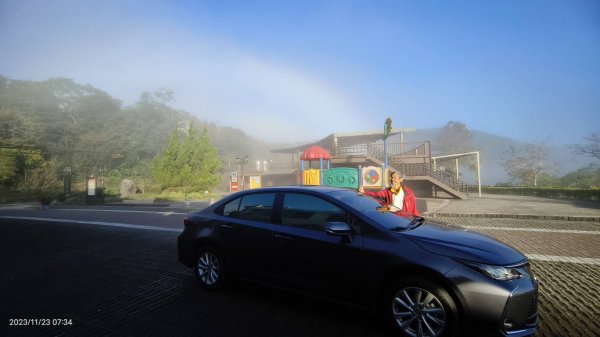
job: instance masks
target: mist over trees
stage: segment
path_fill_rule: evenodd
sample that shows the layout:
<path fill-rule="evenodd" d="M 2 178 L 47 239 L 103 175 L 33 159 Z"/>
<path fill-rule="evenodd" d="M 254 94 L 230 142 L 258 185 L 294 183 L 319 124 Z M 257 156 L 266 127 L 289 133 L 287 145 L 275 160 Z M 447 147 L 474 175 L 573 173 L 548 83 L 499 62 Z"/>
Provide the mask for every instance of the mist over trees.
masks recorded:
<path fill-rule="evenodd" d="M 473 136 L 464 123 L 456 121 L 450 121 L 443 127 L 441 132 L 434 142 L 436 152 L 440 155 L 458 154 L 473 151 L 473 146 L 471 142 Z"/>
<path fill-rule="evenodd" d="M 585 155 L 588 156 L 593 157 L 600 160 L 600 132 L 596 132 L 584 138 L 588 141 L 582 144 L 577 144 L 572 146 L 572 150 L 577 154 Z"/>
<path fill-rule="evenodd" d="M 48 171 L 42 174 L 41 169 L 53 172 L 55 177 L 53 191 L 62 189 L 62 171 L 70 167 L 74 182 L 81 181 L 88 175 L 110 176 L 115 179 L 134 178 L 143 185 L 148 185 L 152 179 L 152 159 L 164 151 L 174 130 L 192 125 L 203 131 L 202 136 L 194 141 L 211 142 L 214 146 L 221 165 L 237 157 L 248 155 L 252 158 L 267 159 L 271 145 L 252 138 L 239 129 L 218 126 L 205 120 L 201 120 L 187 112 L 172 108 L 168 104 L 174 101 L 174 94 L 171 90 L 162 88 L 153 92 L 148 91 L 141 94 L 139 101 L 127 107 L 105 92 L 89 85 L 81 85 L 69 79 L 57 78 L 40 82 L 13 80 L 0 76 L 0 188 L 15 190 L 19 186 L 34 186 L 27 182 L 38 176 L 47 176 Z"/>
<path fill-rule="evenodd" d="M 175 92 L 166 88 L 141 93 L 139 101 L 127 106 L 107 93 L 92 86 L 79 84 L 69 79 L 55 78 L 40 82 L 13 80 L 0 76 L 0 193 L 6 195 L 10 192 L 27 193 L 62 192 L 62 174 L 67 167 L 72 173 L 73 184 L 83 184 L 87 175 L 107 177 L 114 182 L 125 178 L 134 180 L 142 192 L 157 182 L 153 168 L 155 157 L 164 155 L 175 129 L 181 143 L 184 132 L 193 124 L 194 130 L 202 130 L 202 134 L 194 136 L 210 142 L 216 150 L 220 166 L 219 174 L 236 170 L 236 158 L 250 156 L 248 161 L 274 159 L 273 168 L 279 159 L 283 166 L 289 164 L 289 156 L 271 154 L 269 150 L 281 144 L 272 144 L 249 137 L 242 130 L 225 126 L 218 126 L 210 122 L 212 112 L 203 111 L 204 120 L 170 106 L 175 100 Z M 518 160 L 514 165 L 502 166 L 497 160 L 510 144 L 514 145 L 513 157 L 518 158 L 520 144 L 500 137 L 492 137 L 489 145 L 482 141 L 475 143 L 473 139 L 484 139 L 479 131 L 470 131 L 465 124 L 457 121 L 450 121 L 443 128 L 430 132 L 423 141 L 433 139 L 432 146 L 435 155 L 457 154 L 477 150 L 482 153 L 482 164 L 493 165 L 493 169 L 517 167 Z M 597 165 L 589 165 L 558 178 L 547 160 L 543 160 L 543 168 L 535 177 L 521 169 L 511 169 L 513 182 L 542 186 L 560 186 L 587 187 L 600 185 L 600 171 Z M 598 132 L 587 137 L 587 141 L 572 148 L 578 154 L 598 159 Z M 194 182 L 194 187 L 205 189 L 213 183 Z M 460 159 L 462 167 L 472 167 L 466 160 Z"/>
<path fill-rule="evenodd" d="M 511 145 L 502 158 L 502 164 L 510 176 L 514 179 L 519 180 L 522 184 L 532 186 L 538 186 L 538 179 L 542 173 L 549 175 L 555 172 L 558 167 L 558 163 L 553 163 L 548 160 L 549 151 L 548 146 L 541 143 L 528 143 L 518 146 Z"/>
<path fill-rule="evenodd" d="M 441 131 L 432 144 L 433 150 L 436 154 L 440 156 L 462 154 L 476 151 L 475 146 L 472 141 L 473 137 L 473 133 L 467 128 L 466 124 L 458 121 L 449 121 L 441 130 Z M 443 166 L 447 169 L 453 171 L 456 169 L 455 160 L 458 160 L 459 166 L 468 169 L 476 176 L 477 168 L 477 164 L 475 156 L 466 156 L 459 159 L 438 159 L 436 163 L 439 166 Z"/>
<path fill-rule="evenodd" d="M 553 147 L 544 142 L 538 142 L 520 143 L 503 138 L 470 131 L 464 123 L 456 121 L 450 121 L 442 128 L 428 131 L 433 135 L 432 147 L 435 155 L 439 156 L 479 151 L 481 155 L 481 163 L 484 175 L 490 170 L 503 169 L 511 180 L 508 184 L 503 180 L 499 185 L 522 185 L 526 186 L 587 188 L 600 186 L 600 166 L 593 164 L 565 173 L 561 176 L 557 175 L 561 169 L 560 153 L 564 154 L 565 149 Z M 600 134 L 596 133 L 586 137 L 587 143 L 571 146 L 572 151 L 582 156 L 594 157 L 594 153 L 598 154 L 598 149 L 600 145 Z M 459 159 L 459 166 L 474 171 L 474 160 L 470 156 Z M 454 166 L 454 159 L 448 160 L 437 160 L 438 166 L 442 165 L 451 170 Z"/>

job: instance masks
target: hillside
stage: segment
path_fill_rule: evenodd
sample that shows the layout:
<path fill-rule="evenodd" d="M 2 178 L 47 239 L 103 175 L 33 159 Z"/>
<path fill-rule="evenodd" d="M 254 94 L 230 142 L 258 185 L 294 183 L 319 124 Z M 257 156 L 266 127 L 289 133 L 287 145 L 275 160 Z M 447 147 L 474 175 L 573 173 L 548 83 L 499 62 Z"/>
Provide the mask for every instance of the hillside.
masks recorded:
<path fill-rule="evenodd" d="M 482 184 L 487 185 L 510 182 L 510 178 L 500 163 L 503 155 L 510 145 L 518 146 L 523 143 L 507 138 L 475 130 L 470 130 L 472 134 L 471 142 L 473 146 L 473 151 L 479 151 L 481 158 L 481 176 Z M 559 167 L 557 175 L 561 176 L 595 162 L 594 159 L 575 154 L 568 148 L 568 144 L 558 145 L 550 145 L 550 150 L 549 161 L 558 163 Z M 430 129 L 417 129 L 417 131 L 405 134 L 405 142 L 414 142 L 431 141 L 432 147 L 433 155 L 441 155 L 436 146 L 435 141 L 443 129 L 441 127 Z M 469 183 L 476 183 L 475 175 L 466 168 L 461 168 L 462 180 Z"/>
<path fill-rule="evenodd" d="M 212 112 L 206 111 L 192 113 L 174 109 L 169 105 L 174 99 L 174 93 L 166 89 L 141 93 L 139 101 L 132 105 L 126 106 L 100 89 L 76 83 L 69 79 L 57 78 L 39 82 L 13 80 L 0 76 L 0 149 L 31 149 L 41 151 L 47 160 L 56 159 L 59 167 L 70 167 L 75 175 L 105 174 L 114 170 L 126 171 L 137 170 L 164 149 L 170 136 L 175 129 L 182 136 L 190 126 L 197 131 L 207 127 L 211 141 L 216 147 L 223 162 L 223 172 L 237 169 L 236 157 L 249 156 L 248 166 L 259 160 L 272 162 L 273 167 L 289 165 L 289 156 L 271 154 L 270 150 L 283 145 L 270 143 L 248 136 L 243 130 L 214 124 L 211 120 Z M 481 151 L 482 183 L 486 185 L 509 182 L 509 178 L 499 161 L 510 145 L 520 145 L 517 141 L 471 129 L 473 150 Z M 562 175 L 593 163 L 593 159 L 573 154 L 566 145 L 552 147 L 549 160 L 560 163 L 560 168 L 556 175 Z M 423 129 L 405 134 L 405 142 L 431 141 L 434 155 L 440 155 L 435 142 L 443 128 Z M 475 183 L 474 173 L 465 167 L 461 172 L 463 181 Z M 0 172 L 5 163 L 0 159 Z"/>
<path fill-rule="evenodd" d="M 251 137 L 239 129 L 218 126 L 208 120 L 199 119 L 188 112 L 170 108 L 169 103 L 174 100 L 173 93 L 165 89 L 142 93 L 138 102 L 130 106 L 122 106 L 121 102 L 101 90 L 88 85 L 81 85 L 69 79 L 57 78 L 40 82 L 11 80 L 0 75 L 0 148 L 41 151 L 46 160 L 55 159 L 59 168 L 70 167 L 73 173 L 78 176 L 105 174 L 114 170 L 131 170 L 143 163 L 148 162 L 165 148 L 170 136 L 175 130 L 183 136 L 192 127 L 193 133 L 207 127 L 211 141 L 216 147 L 223 162 L 223 169 L 228 170 L 229 165 L 235 165 L 236 158 L 248 155 L 250 160 L 270 158 L 271 144 Z"/>

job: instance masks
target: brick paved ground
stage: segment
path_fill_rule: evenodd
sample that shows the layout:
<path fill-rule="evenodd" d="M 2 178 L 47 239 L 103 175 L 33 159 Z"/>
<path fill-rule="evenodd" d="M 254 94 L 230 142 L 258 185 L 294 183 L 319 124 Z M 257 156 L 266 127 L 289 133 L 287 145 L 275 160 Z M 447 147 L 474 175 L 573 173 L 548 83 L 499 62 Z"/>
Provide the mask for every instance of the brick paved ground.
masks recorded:
<path fill-rule="evenodd" d="M 6 322 L 0 327 L 0 336 L 54 336 L 61 335 L 84 336 L 249 336 L 391 336 L 376 318 L 358 310 L 248 284 L 226 293 L 207 292 L 197 287 L 190 271 L 176 262 L 175 239 L 178 233 L 101 226 L 0 220 L 0 266 L 0 310 Z M 600 223 L 506 219 L 484 219 L 459 217 L 440 220 L 471 227 L 518 247 L 525 253 L 546 256 L 589 257 L 581 263 L 552 262 L 536 259 L 531 260 L 533 272 L 538 277 L 540 289 L 540 330 L 536 337 L 600 337 L 600 326 L 597 319 L 600 315 L 600 266 L 587 262 L 599 259 L 600 235 L 591 233 L 600 231 Z M 68 318 L 73 320 L 73 326 L 8 326 L 8 318 Z M 524 231 L 520 229 L 544 230 L 548 232 Z"/>
<path fill-rule="evenodd" d="M 541 319 L 539 332 L 536 337 L 553 337 L 557 336 L 574 337 L 586 336 L 593 337 L 600 336 L 600 303 L 600 268 L 596 265 L 590 265 L 570 263 L 542 262 L 533 260 L 532 269 L 539 281 L 539 311 Z"/>
<path fill-rule="evenodd" d="M 176 233 L 100 226 L 84 226 L 75 224 L 39 223 L 32 221 L 8 221 L 0 219 L 1 234 L 0 239 L 0 266 L 1 314 L 4 320 L 0 328 L 0 336 L 205 336 L 268 337 L 391 336 L 376 318 L 362 311 L 306 297 L 246 284 L 227 292 L 209 292 L 198 287 L 191 271 L 176 262 Z M 72 320 L 73 326 L 8 326 L 9 318 L 66 318 Z"/>
<path fill-rule="evenodd" d="M 548 262 L 530 258 L 532 270 L 538 279 L 540 297 L 539 301 L 540 327 L 537 337 L 578 337 L 582 336 L 593 337 L 600 337 L 600 263 L 600 223 L 594 222 L 505 219 L 484 219 L 463 217 L 435 218 L 434 219 L 470 228 L 500 240 L 518 249 L 526 255 L 561 257 L 572 257 L 574 261 L 583 261 L 584 263 Z M 527 229 L 544 231 L 540 232 L 527 231 Z M 503 230 L 507 228 L 520 230 Z M 577 259 L 582 257 L 587 259 Z"/>

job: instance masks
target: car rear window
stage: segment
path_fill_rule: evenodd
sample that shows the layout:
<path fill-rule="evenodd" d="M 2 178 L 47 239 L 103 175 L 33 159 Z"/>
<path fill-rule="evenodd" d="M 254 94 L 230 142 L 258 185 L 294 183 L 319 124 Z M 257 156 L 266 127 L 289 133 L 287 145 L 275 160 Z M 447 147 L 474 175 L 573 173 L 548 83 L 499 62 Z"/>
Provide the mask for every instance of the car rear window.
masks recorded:
<path fill-rule="evenodd" d="M 247 220 L 263 222 L 271 222 L 273 206 L 276 193 L 258 193 L 256 194 L 251 194 L 241 197 L 237 218 Z"/>

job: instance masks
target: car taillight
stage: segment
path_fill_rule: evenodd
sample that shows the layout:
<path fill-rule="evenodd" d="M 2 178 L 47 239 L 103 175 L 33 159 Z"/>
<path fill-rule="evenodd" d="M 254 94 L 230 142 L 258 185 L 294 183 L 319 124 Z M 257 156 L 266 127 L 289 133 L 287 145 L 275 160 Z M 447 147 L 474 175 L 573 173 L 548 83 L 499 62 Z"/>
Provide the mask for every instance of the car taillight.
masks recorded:
<path fill-rule="evenodd" d="M 183 219 L 184 227 L 188 227 L 187 226 L 192 224 L 192 220 L 190 218 L 186 217 Z"/>

